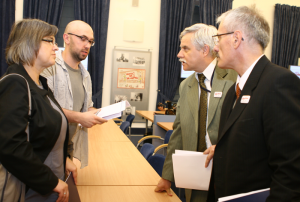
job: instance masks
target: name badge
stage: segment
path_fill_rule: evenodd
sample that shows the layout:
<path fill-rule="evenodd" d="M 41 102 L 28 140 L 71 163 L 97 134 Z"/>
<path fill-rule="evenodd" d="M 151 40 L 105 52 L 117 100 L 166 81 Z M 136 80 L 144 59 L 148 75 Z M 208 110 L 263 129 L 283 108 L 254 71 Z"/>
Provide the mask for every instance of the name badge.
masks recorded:
<path fill-rule="evenodd" d="M 219 98 L 223 97 L 222 96 L 222 92 L 215 92 L 214 95 L 214 97 Z"/>
<path fill-rule="evenodd" d="M 249 103 L 250 97 L 250 95 L 244 95 L 241 99 L 241 103 L 245 103 L 243 104 Z"/>

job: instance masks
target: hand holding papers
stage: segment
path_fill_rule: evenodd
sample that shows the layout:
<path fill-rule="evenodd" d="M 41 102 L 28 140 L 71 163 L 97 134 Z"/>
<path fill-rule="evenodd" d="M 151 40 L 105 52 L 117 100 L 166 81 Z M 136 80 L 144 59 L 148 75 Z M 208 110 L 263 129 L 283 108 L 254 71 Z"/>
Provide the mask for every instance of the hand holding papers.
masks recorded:
<path fill-rule="evenodd" d="M 121 116 L 122 112 L 123 111 L 128 107 L 130 107 L 130 105 L 128 101 L 122 101 L 118 103 L 117 103 L 101 108 L 101 112 L 100 110 L 96 115 L 107 120 L 108 120 L 119 117 Z"/>
<path fill-rule="evenodd" d="M 209 187 L 212 169 L 212 161 L 206 169 L 205 167 L 205 163 L 207 156 L 200 152 L 185 151 L 179 150 L 175 150 L 175 154 L 172 155 L 174 175 L 176 187 L 192 189 L 203 190 L 207 191 Z"/>
<path fill-rule="evenodd" d="M 121 116 L 122 112 L 123 111 L 128 107 L 130 107 L 130 105 L 128 101 L 123 101 L 118 103 L 117 103 L 101 108 L 96 114 L 97 116 L 102 118 L 108 120 L 119 117 Z M 79 123 L 78 125 L 81 127 L 83 126 Z"/>

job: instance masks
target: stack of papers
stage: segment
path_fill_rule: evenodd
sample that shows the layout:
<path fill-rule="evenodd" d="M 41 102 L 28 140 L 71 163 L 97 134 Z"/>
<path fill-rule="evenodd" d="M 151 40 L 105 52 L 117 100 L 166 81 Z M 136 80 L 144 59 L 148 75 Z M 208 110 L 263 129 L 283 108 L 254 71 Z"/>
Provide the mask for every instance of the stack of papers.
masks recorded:
<path fill-rule="evenodd" d="M 101 108 L 101 112 L 100 110 L 96 115 L 107 120 L 108 120 L 119 117 L 122 115 L 122 110 L 123 112 L 126 108 L 131 106 L 128 101 L 122 101 L 118 103 L 117 103 Z"/>
<path fill-rule="evenodd" d="M 187 151 L 179 150 L 175 150 L 175 154 L 172 155 L 175 183 L 176 187 L 183 188 L 191 189 L 202 190 L 208 191 L 209 187 L 212 169 L 212 159 L 207 168 L 205 168 L 205 163 L 207 156 L 200 152 Z"/>
<path fill-rule="evenodd" d="M 236 202 L 265 202 L 270 193 L 270 188 L 266 188 L 268 189 L 263 189 L 246 193 L 239 194 L 230 196 L 224 197 L 218 199 L 218 202 L 223 202 L 227 201 Z"/>

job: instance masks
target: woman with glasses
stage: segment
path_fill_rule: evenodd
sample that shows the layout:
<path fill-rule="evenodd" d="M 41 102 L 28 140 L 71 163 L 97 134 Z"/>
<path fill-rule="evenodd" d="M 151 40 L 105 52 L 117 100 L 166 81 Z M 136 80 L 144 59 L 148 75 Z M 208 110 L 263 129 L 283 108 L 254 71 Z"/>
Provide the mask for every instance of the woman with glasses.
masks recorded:
<path fill-rule="evenodd" d="M 49 24 L 43 21 L 35 19 L 26 19 L 14 24 L 7 43 L 6 54 L 6 59 L 9 66 L 0 83 L 0 162 L 5 169 L 20 181 L 26 185 L 26 190 L 25 201 L 31 202 L 50 201 L 64 202 L 68 201 L 69 195 L 68 187 L 65 181 L 65 173 L 72 172 L 76 182 L 77 171 L 76 167 L 68 157 L 68 148 L 72 148 L 72 144 L 68 144 L 68 122 L 62 110 L 47 85 L 47 80 L 43 77 L 39 75 L 44 69 L 54 64 L 56 56 L 55 52 L 58 48 L 55 42 L 55 36 L 58 30 L 55 26 Z M 29 103 L 26 79 L 30 88 L 31 100 L 31 115 L 28 114 L 30 104 Z M 15 201 L 18 201 L 19 195 L 15 189 L 9 197 L 11 201 L 14 194 L 16 196 Z M 27 140 L 27 135 L 26 131 L 27 125 L 29 128 L 29 140 Z M 3 201 L 7 201 L 4 197 Z"/>

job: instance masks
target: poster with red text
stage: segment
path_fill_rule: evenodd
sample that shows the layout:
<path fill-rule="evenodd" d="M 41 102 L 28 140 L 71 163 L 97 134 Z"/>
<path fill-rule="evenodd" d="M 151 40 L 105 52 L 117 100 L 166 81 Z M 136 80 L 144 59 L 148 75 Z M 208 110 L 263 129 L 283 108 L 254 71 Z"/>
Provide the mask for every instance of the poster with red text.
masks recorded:
<path fill-rule="evenodd" d="M 145 87 L 145 80 L 146 70 L 144 69 L 134 69 L 118 68 L 118 69 L 117 88 L 136 89 L 144 89 Z"/>

